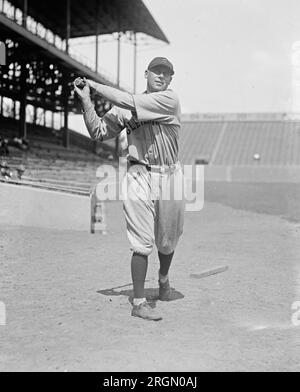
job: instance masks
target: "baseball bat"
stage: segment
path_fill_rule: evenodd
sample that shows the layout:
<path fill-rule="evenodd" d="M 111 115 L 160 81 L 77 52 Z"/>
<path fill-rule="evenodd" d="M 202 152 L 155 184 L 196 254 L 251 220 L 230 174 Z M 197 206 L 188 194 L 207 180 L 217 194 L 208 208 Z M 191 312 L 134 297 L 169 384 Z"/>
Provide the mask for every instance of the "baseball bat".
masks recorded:
<path fill-rule="evenodd" d="M 190 277 L 193 278 L 199 279 L 203 278 L 220 273 L 227 271 L 230 268 L 227 266 L 222 266 L 220 267 L 214 268 L 203 272 L 198 274 L 190 274 Z"/>

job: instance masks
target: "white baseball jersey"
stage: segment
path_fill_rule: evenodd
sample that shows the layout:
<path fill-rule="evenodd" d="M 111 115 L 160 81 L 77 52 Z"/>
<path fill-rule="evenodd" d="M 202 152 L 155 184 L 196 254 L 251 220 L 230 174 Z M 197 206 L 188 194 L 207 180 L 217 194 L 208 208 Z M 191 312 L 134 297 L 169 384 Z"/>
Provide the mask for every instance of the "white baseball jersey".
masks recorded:
<path fill-rule="evenodd" d="M 128 161 L 139 163 L 130 167 L 124 179 L 127 183 L 127 196 L 124 200 L 123 208 L 127 226 L 127 235 L 131 245 L 131 250 L 141 254 L 148 255 L 152 252 L 154 243 L 162 254 L 169 254 L 173 252 L 183 231 L 184 211 L 184 197 L 178 200 L 172 196 L 166 201 L 163 196 L 171 189 L 183 187 L 183 177 L 180 165 L 178 161 L 178 142 L 180 127 L 180 104 L 177 96 L 171 89 L 159 92 L 132 95 L 135 110 L 120 108 L 115 106 L 100 119 L 92 106 L 84 114 L 84 119 L 90 134 L 93 138 L 103 141 L 116 137 L 123 129 L 127 128 L 128 146 Z M 174 169 L 162 174 L 148 171 L 145 165 L 172 165 Z M 151 189 L 154 183 L 158 184 L 158 194 L 156 198 L 152 198 Z"/>
<path fill-rule="evenodd" d="M 146 94 L 147 93 L 132 95 L 135 107 L 135 111 L 126 110 L 115 106 L 101 118 L 98 117 L 92 105 L 84 114 L 85 123 L 92 137 L 99 140 L 104 141 L 115 137 L 125 128 L 127 128 L 128 140 L 128 160 L 134 160 L 146 164 L 159 165 L 164 164 L 169 165 L 178 162 L 178 141 L 180 126 L 180 118 L 181 114 L 179 101 L 177 96 L 172 90 L 168 90 Z"/>

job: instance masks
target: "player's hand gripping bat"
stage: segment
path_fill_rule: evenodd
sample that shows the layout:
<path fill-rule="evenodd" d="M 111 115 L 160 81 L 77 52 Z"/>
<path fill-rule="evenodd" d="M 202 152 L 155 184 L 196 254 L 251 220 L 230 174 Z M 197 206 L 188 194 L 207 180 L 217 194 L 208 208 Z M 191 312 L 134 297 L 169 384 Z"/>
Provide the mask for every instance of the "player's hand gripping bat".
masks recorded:
<path fill-rule="evenodd" d="M 76 86 L 77 87 L 81 89 L 83 89 L 87 84 L 87 82 L 85 78 L 77 77 L 79 78 L 76 78 L 74 82 Z"/>

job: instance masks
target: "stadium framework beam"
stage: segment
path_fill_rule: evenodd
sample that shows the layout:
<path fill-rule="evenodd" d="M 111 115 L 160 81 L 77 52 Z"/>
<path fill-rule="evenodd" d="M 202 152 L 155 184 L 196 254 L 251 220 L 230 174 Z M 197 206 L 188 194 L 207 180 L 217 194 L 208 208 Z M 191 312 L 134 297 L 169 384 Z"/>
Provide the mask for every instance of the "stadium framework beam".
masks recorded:
<path fill-rule="evenodd" d="M 71 21 L 70 38 L 86 37 L 95 35 L 95 30 L 94 23 L 90 23 L 95 19 L 95 13 L 98 7 L 99 16 L 98 20 L 99 24 L 99 34 L 110 34 L 120 32 L 133 31 L 143 33 L 165 42 L 169 43 L 168 39 L 156 22 L 142 0 L 86 0 L 83 2 L 80 0 L 54 0 L 47 2 L 43 2 L 39 0 L 27 0 L 27 12 L 49 30 L 53 31 L 64 40 L 66 36 L 67 2 L 70 1 L 70 17 Z M 24 0 L 10 0 L 9 3 L 23 11 Z"/>
<path fill-rule="evenodd" d="M 20 42 L 24 42 L 30 48 L 33 50 L 38 50 L 53 59 L 57 60 L 64 66 L 69 69 L 85 75 L 91 78 L 100 83 L 108 84 L 112 84 L 112 83 L 99 74 L 97 74 L 91 69 L 82 64 L 78 61 L 71 57 L 66 53 L 49 43 L 45 40 L 37 36 L 23 27 L 17 24 L 13 21 L 0 14 L 0 32 L 2 28 L 4 30 L 9 31 L 10 36 Z M 27 56 L 30 57 L 30 54 Z"/>
<path fill-rule="evenodd" d="M 3 104 L 2 96 L 7 97 L 13 100 L 13 112 L 16 116 L 16 101 L 20 102 L 19 114 L 20 118 L 20 136 L 26 137 L 26 105 L 31 104 L 35 112 L 38 107 L 55 112 L 59 111 L 64 114 L 64 145 L 68 146 L 69 142 L 68 131 L 68 112 L 76 110 L 70 90 L 74 76 L 81 75 L 99 82 L 121 88 L 120 79 L 120 67 L 121 35 L 130 33 L 134 40 L 134 92 L 136 88 L 136 64 L 137 48 L 136 33 L 142 33 L 169 44 L 168 40 L 144 4 L 141 0 L 87 0 L 83 3 L 79 0 L 54 0 L 50 2 L 41 2 L 37 0 L 9 0 L 6 4 L 13 8 L 11 17 L 4 10 L 4 0 L 2 0 L 2 5 L 0 13 L 0 32 L 1 40 L 9 42 L 6 71 L 2 72 L 0 79 L 1 113 Z M 113 34 L 118 33 L 117 76 L 117 81 L 110 80 L 108 76 L 98 73 L 99 58 L 98 47 L 98 37 L 102 34 Z M 70 39 L 94 35 L 96 43 L 95 54 L 95 67 L 88 67 L 73 57 L 70 51 Z M 99 111 L 107 107 L 106 103 L 98 101 Z M 38 31 L 40 27 L 46 32 L 42 37 Z M 61 43 L 62 47 L 56 46 L 57 38 Z M 50 32 L 51 41 L 46 37 Z M 18 20 L 21 11 L 21 22 Z"/>

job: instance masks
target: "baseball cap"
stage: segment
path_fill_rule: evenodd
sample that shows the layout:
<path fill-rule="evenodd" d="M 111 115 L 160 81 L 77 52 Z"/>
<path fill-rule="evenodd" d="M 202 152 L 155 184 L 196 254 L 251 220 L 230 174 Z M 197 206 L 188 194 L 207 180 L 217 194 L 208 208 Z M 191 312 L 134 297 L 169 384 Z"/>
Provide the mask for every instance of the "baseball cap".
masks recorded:
<path fill-rule="evenodd" d="M 156 57 L 149 63 L 148 68 L 148 70 L 151 70 L 153 68 L 157 66 L 164 66 L 170 70 L 171 71 L 171 75 L 174 75 L 174 69 L 172 64 L 167 58 L 161 57 Z"/>

